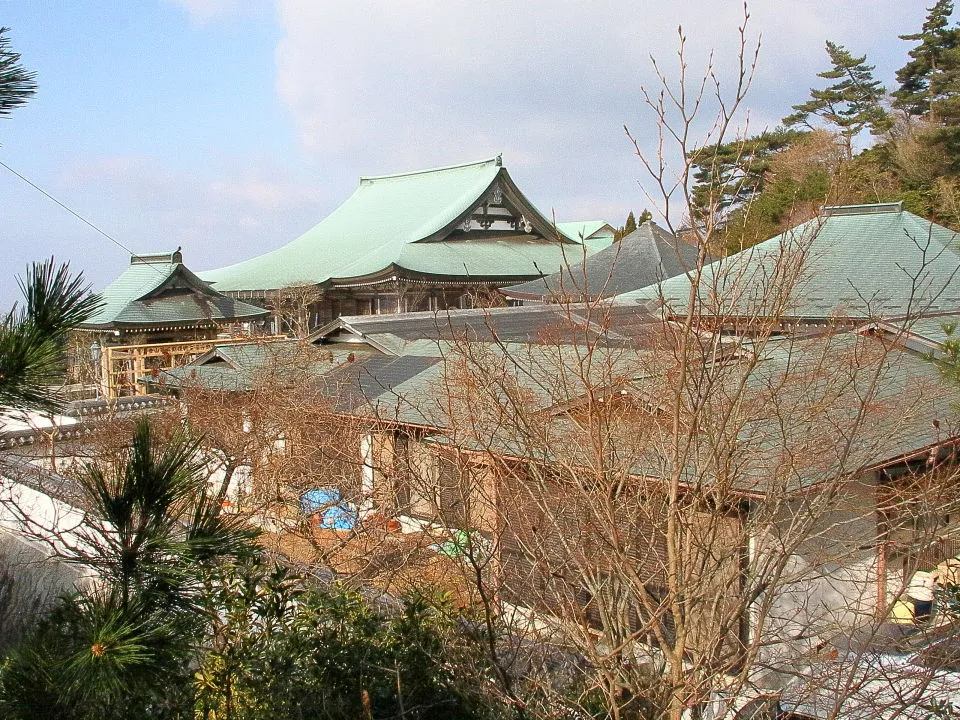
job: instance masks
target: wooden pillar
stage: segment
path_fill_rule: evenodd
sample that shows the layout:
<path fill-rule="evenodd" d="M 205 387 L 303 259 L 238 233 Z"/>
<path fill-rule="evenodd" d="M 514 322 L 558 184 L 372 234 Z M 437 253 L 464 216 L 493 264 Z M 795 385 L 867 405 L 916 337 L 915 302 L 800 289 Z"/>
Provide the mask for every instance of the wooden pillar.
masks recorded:
<path fill-rule="evenodd" d="M 101 394 L 104 398 L 111 399 L 115 397 L 115 383 L 113 375 L 113 349 L 104 343 L 102 347 L 97 382 Z"/>

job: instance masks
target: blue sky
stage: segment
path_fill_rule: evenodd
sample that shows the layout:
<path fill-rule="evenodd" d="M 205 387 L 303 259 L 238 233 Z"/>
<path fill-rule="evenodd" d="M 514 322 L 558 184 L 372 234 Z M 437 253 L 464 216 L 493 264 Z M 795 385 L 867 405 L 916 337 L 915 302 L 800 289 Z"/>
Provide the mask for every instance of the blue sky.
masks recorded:
<path fill-rule="evenodd" d="M 645 149 L 652 149 L 655 129 L 641 102 L 640 86 L 655 84 L 649 54 L 661 59 L 668 75 L 675 70 L 676 26 L 684 25 L 694 73 L 714 48 L 721 80 L 731 77 L 742 6 L 735 0 L 466 1 L 453 0 L 0 0 L 0 20 L 25 65 L 38 73 L 36 98 L 0 124 L 0 158 L 136 253 L 183 247 L 186 263 L 196 271 L 229 264 L 282 245 L 316 223 L 354 190 L 358 177 L 475 160 L 501 153 L 512 176 L 540 208 L 562 220 L 602 218 L 619 225 L 628 210 L 646 207 L 644 172 L 622 130 L 627 123 Z M 762 34 L 759 70 L 749 103 L 751 129 L 772 126 L 818 82 L 814 73 L 825 68 L 824 40 L 831 39 L 867 55 L 888 87 L 911 46 L 895 36 L 918 29 L 932 0 L 758 0 L 750 4 L 750 35 Z M 0 308 L 9 306 L 17 294 L 13 278 L 32 260 L 53 255 L 73 263 L 100 289 L 129 262 L 126 253 L 0 167 L 0 246 L 6 261 L 0 277 Z"/>

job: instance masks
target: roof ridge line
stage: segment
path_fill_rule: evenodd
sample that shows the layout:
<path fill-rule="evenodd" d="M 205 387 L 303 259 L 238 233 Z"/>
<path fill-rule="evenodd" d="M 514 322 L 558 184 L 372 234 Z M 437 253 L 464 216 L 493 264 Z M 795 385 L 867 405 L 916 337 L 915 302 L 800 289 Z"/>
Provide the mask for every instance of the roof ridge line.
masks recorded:
<path fill-rule="evenodd" d="M 824 205 L 821 209 L 822 217 L 844 216 L 899 213 L 903 212 L 903 207 L 904 203 L 901 199 L 900 201 L 881 203 L 873 203 L 838 205 Z"/>
<path fill-rule="evenodd" d="M 502 154 L 497 154 L 499 155 L 481 160 L 458 164 L 405 172 L 391 174 L 372 176 L 360 176 L 360 183 L 380 180 L 391 179 L 463 168 L 494 163 L 499 167 L 502 166 Z"/>
<path fill-rule="evenodd" d="M 178 247 L 177 250 L 172 251 L 131 254 L 130 265 L 154 265 L 167 264 L 172 265 L 179 264 L 183 264 L 181 248 Z"/>

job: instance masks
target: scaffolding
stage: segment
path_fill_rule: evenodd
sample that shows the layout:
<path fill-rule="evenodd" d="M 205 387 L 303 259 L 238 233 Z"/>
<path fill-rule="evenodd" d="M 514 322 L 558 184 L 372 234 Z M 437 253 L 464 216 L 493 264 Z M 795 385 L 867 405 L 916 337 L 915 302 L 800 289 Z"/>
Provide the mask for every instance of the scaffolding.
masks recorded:
<path fill-rule="evenodd" d="M 103 395 L 108 398 L 136 396 L 147 394 L 145 386 L 136 381 L 146 376 L 158 377 L 162 371 L 182 367 L 216 346 L 220 345 L 250 342 L 252 338 L 240 337 L 239 338 L 198 340 L 179 342 L 109 346 L 103 348 L 100 360 L 100 375 L 98 379 Z M 272 340 L 276 338 L 261 338 L 261 340 Z"/>

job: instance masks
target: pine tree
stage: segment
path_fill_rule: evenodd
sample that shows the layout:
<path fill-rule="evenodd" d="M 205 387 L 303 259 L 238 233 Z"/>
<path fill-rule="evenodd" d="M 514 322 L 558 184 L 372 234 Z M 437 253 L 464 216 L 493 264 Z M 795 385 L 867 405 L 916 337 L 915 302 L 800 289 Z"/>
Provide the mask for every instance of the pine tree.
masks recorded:
<path fill-rule="evenodd" d="M 769 169 L 771 158 L 807 135 L 807 131 L 780 128 L 770 131 L 765 131 L 757 135 L 718 145 L 706 146 L 690 154 L 694 173 L 693 201 L 694 211 L 701 218 L 714 209 L 723 213 L 730 212 L 753 198 L 762 191 L 766 173 Z"/>
<path fill-rule="evenodd" d="M 648 221 L 652 220 L 652 213 L 645 207 L 637 220 L 638 226 L 643 224 Z"/>
<path fill-rule="evenodd" d="M 52 258 L 45 262 L 32 264 L 26 281 L 19 281 L 25 302 L 0 319 L 0 404 L 10 407 L 55 410 L 59 403 L 52 386 L 62 377 L 64 350 L 69 332 L 94 314 L 100 304 L 99 298 L 91 295 L 81 274 L 74 276 L 70 274 L 68 264 L 57 265 Z"/>
<path fill-rule="evenodd" d="M 897 106 L 914 116 L 926 116 L 933 121 L 937 121 L 937 104 L 958 93 L 957 73 L 960 68 L 960 28 L 950 27 L 949 20 L 954 8 L 954 0 L 939 0 L 930 10 L 920 32 L 898 36 L 903 40 L 919 42 L 908 54 L 911 59 L 904 67 L 897 71 L 896 77 L 901 86 L 893 93 Z"/>
<path fill-rule="evenodd" d="M 855 57 L 841 45 L 828 41 L 825 46 L 833 67 L 829 70 L 817 74 L 820 78 L 837 81 L 822 90 L 811 89 L 809 100 L 793 107 L 796 112 L 783 119 L 784 126 L 805 125 L 812 129 L 811 116 L 816 116 L 828 124 L 836 127 L 844 140 L 847 157 L 853 158 L 852 141 L 863 129 L 869 128 L 874 135 L 890 127 L 890 117 L 880 104 L 885 92 L 884 87 L 873 76 L 874 66 L 866 65 L 866 56 Z"/>
<path fill-rule="evenodd" d="M 3 36 L 10 30 L 4 27 L 0 27 L 0 117 L 8 116 L 12 110 L 26 103 L 35 92 L 36 86 L 34 81 L 35 73 L 27 70 L 20 64 L 20 55 L 11 49 L 8 38 Z"/>

